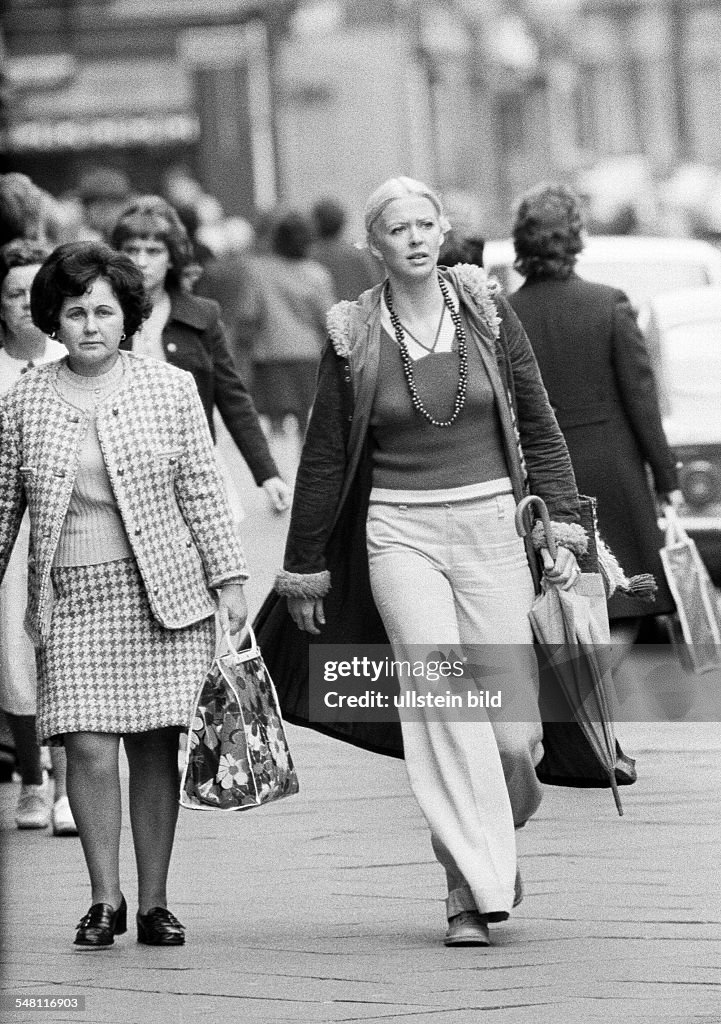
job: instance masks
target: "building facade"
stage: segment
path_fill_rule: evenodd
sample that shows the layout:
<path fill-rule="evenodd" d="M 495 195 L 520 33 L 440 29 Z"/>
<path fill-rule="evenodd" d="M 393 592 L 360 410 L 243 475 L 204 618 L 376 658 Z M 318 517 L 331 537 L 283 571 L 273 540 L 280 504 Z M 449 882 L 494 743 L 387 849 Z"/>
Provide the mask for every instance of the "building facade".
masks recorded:
<path fill-rule="evenodd" d="M 280 200 L 303 206 L 326 193 L 341 198 L 356 217 L 370 189 L 387 175 L 400 172 L 427 179 L 468 209 L 488 235 L 507 230 L 509 208 L 518 193 L 542 177 L 573 179 L 603 159 L 640 155 L 659 176 L 690 160 L 721 167 L 721 0 L 54 0 L 5 0 L 6 72 L 10 87 L 4 158 L 57 194 L 72 187 L 81 169 L 96 162 L 124 169 L 139 190 L 157 190 L 164 169 L 186 163 L 229 213 L 246 214 Z"/>

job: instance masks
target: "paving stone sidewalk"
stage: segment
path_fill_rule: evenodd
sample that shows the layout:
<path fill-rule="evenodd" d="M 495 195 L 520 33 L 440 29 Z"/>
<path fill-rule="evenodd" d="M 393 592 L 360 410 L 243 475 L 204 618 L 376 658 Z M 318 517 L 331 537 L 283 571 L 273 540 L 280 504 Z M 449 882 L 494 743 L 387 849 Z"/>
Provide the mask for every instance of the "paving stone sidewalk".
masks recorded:
<path fill-rule="evenodd" d="M 74 926 L 89 900 L 78 841 L 15 830 L 11 821 L 17 786 L 0 786 L 0 818 L 4 851 L 4 990 L 17 995 L 85 995 L 85 1012 L 4 1012 L 9 1022 L 70 1021 L 86 1024 L 179 1024 L 205 1020 L 266 1024 L 297 1022 L 397 1021 L 412 1024 L 466 1024 L 483 1019 L 496 1024 L 552 1024 L 721 1021 L 721 914 L 718 873 L 721 746 L 716 725 L 626 726 L 625 744 L 639 757 L 640 782 L 624 791 L 625 817 L 617 818 L 609 793 L 548 789 L 540 814 L 519 838 L 527 898 L 508 923 L 492 927 L 492 949 L 444 949 L 442 874 L 431 856 L 426 829 L 408 789 L 403 766 L 298 729 L 289 729 L 302 783 L 302 793 L 275 806 L 235 816 L 182 811 L 172 877 L 173 908 L 188 927 L 188 945 L 179 950 L 138 947 L 132 930 L 107 951 L 79 952 L 71 947 Z M 134 875 L 130 835 L 123 834 L 123 878 L 129 905 L 133 909 Z"/>

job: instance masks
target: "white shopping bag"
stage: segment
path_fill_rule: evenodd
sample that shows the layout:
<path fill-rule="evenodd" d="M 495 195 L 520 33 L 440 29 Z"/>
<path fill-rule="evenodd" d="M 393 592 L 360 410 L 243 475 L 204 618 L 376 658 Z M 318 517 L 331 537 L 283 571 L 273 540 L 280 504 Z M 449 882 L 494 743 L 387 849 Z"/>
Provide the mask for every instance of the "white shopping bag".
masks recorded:
<path fill-rule="evenodd" d="M 669 587 L 677 607 L 678 627 L 671 635 L 682 665 L 695 673 L 702 673 L 721 667 L 721 613 L 716 592 L 696 545 L 682 527 L 676 513 L 670 506 L 665 509 L 666 529 L 665 545 L 660 552 Z"/>

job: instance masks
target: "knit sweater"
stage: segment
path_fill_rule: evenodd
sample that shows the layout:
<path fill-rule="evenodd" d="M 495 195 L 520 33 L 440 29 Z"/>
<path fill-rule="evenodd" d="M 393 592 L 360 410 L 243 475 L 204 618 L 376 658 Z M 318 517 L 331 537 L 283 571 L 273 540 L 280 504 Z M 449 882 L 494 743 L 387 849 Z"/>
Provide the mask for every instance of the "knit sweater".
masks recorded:
<path fill-rule="evenodd" d="M 469 368 L 467 397 L 463 410 L 453 425 L 444 429 L 434 426 L 413 409 L 396 342 L 384 331 L 382 335 L 377 389 L 374 398 L 370 424 L 373 441 L 373 488 L 391 491 L 426 491 L 458 488 L 508 477 L 499 419 L 490 382 L 475 345 L 468 345 Z M 413 362 L 413 373 L 421 399 L 432 416 L 445 419 L 452 409 L 458 383 L 459 361 L 457 352 L 431 353 Z"/>
<path fill-rule="evenodd" d="M 132 551 L 112 489 L 98 436 L 95 412 L 97 403 L 117 389 L 123 378 L 122 362 L 118 361 L 109 372 L 96 377 L 88 377 L 75 374 L 64 364 L 58 368 L 57 387 L 62 397 L 77 409 L 90 413 L 88 428 L 79 453 L 78 471 L 54 560 L 56 566 L 93 565 L 132 557 Z"/>

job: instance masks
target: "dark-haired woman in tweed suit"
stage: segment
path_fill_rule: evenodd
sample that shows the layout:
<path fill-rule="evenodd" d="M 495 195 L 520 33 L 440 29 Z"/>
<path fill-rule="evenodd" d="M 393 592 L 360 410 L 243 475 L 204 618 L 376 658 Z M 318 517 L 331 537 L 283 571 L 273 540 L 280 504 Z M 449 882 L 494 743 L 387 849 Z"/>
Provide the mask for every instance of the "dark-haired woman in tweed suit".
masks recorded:
<path fill-rule="evenodd" d="M 31 530 L 27 625 L 38 647 L 38 729 L 42 742 L 65 743 L 68 760 L 68 793 L 90 874 L 93 904 L 78 926 L 75 945 L 87 948 L 104 948 L 126 930 L 126 905 L 118 879 L 121 817 L 118 753 L 122 736 L 130 768 L 130 814 L 138 871 L 137 940 L 152 945 L 181 945 L 185 929 L 167 908 L 166 883 L 177 817 L 177 741 L 194 693 L 213 656 L 216 601 L 222 626 L 239 632 L 247 615 L 242 585 L 247 577 L 245 560 L 234 531 L 202 406 L 192 376 L 175 368 L 118 351 L 123 336 L 136 332 L 148 310 L 141 274 L 129 258 L 100 243 L 75 243 L 59 247 L 40 268 L 31 291 L 32 318 L 40 329 L 57 337 L 69 351 L 65 360 L 30 371 L 0 402 L 0 575 L 2 579 L 25 507 L 29 510 Z"/>

